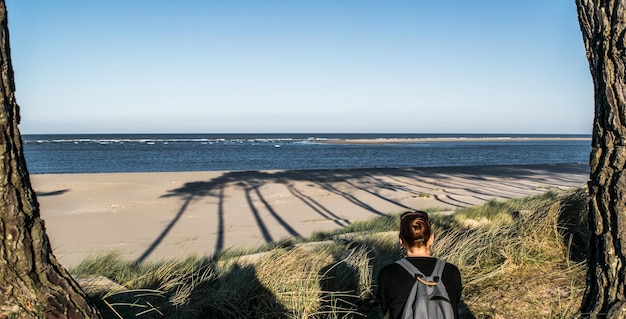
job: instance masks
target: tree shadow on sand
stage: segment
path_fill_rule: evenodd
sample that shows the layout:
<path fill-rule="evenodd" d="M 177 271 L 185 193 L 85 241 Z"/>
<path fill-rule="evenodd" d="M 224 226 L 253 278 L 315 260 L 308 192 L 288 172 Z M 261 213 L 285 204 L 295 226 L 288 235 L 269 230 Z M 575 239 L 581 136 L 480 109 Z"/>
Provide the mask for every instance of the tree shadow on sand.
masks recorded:
<path fill-rule="evenodd" d="M 55 196 L 64 194 L 70 190 L 68 189 L 61 189 L 63 190 L 59 190 L 47 192 L 38 192 L 35 194 L 39 197 Z"/>
<path fill-rule="evenodd" d="M 351 224 L 340 211 L 332 210 L 310 196 L 295 185 L 303 182 L 308 186 L 316 187 L 344 200 L 354 207 L 370 213 L 374 216 L 385 216 L 388 211 L 381 211 L 363 199 L 353 194 L 351 190 L 362 191 L 363 196 L 369 196 L 392 204 L 399 210 L 413 209 L 381 192 L 405 193 L 409 196 L 420 197 L 422 192 L 427 192 L 445 185 L 452 189 L 443 194 L 437 194 L 433 198 L 444 206 L 461 208 L 472 204 L 462 199 L 469 197 L 479 201 L 487 201 L 495 197 L 508 198 L 518 196 L 529 189 L 528 185 L 517 184 L 516 180 L 523 179 L 531 183 L 552 185 L 557 186 L 573 182 L 564 173 L 588 173 L 588 167 L 581 165 L 563 165 L 545 170 L 546 166 L 529 165 L 510 167 L 468 167 L 376 169 L 363 169 L 260 171 L 240 171 L 228 172 L 210 180 L 190 182 L 170 191 L 161 197 L 179 197 L 182 201 L 182 205 L 174 217 L 136 261 L 140 263 L 150 256 L 186 212 L 190 204 L 208 197 L 217 199 L 216 225 L 217 233 L 214 250 L 216 254 L 223 251 L 225 243 L 225 213 L 224 204 L 227 199 L 225 192 L 230 186 L 234 186 L 244 192 L 248 208 L 265 243 L 270 243 L 276 241 L 275 235 L 270 232 L 268 223 L 278 224 L 291 237 L 302 237 L 294 225 L 290 225 L 272 206 L 260 189 L 266 184 L 278 184 L 284 186 L 292 196 L 300 201 L 321 219 L 333 222 L 341 228 Z M 500 180 L 506 177 L 508 192 L 493 186 L 493 180 Z M 269 213 L 269 217 L 262 218 L 259 208 Z M 446 179 L 441 185 L 439 179 Z M 451 181 L 450 176 L 457 178 Z M 491 181 L 491 186 L 485 185 Z"/>

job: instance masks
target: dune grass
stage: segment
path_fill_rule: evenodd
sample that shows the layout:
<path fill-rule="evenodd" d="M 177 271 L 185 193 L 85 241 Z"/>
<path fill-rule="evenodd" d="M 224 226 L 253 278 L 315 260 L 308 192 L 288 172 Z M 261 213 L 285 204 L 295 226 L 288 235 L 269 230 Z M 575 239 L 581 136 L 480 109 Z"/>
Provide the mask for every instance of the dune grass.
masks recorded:
<path fill-rule="evenodd" d="M 403 255 L 397 241 L 399 213 L 353 224 L 335 232 L 319 233 L 302 240 L 287 240 L 251 251 L 231 250 L 210 258 L 195 256 L 166 262 L 137 264 L 121 259 L 120 254 L 112 253 L 86 260 L 70 271 L 107 318 L 378 318 L 379 312 L 375 297 L 377 273 L 382 267 Z M 461 209 L 452 214 L 430 211 L 436 239 L 433 249 L 434 255 L 455 264 L 461 269 L 464 286 L 461 314 L 462 318 L 570 318 L 579 305 L 585 280 L 584 257 L 586 203 L 589 197 L 583 189 L 564 192 L 548 192 L 541 195 L 505 201 L 490 201 L 483 205 Z"/>

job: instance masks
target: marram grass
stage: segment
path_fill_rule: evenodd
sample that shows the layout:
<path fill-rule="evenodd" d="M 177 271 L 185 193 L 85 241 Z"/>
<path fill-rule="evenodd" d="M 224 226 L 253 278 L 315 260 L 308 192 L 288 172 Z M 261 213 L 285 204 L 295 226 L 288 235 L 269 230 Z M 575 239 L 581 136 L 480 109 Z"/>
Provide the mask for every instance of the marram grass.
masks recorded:
<path fill-rule="evenodd" d="M 210 258 L 195 256 L 166 262 L 137 264 L 123 259 L 120 254 L 112 253 L 88 259 L 70 271 L 107 318 L 378 318 L 380 314 L 375 299 L 377 274 L 382 267 L 402 256 L 397 237 L 399 214 L 390 215 L 352 224 L 336 232 L 316 234 L 307 239 L 289 239 L 253 250 L 231 250 Z M 431 212 L 436 241 L 433 253 L 460 267 L 464 285 L 461 313 L 462 318 L 568 318 L 576 311 L 580 302 L 585 281 L 584 256 L 586 203 L 588 199 L 585 190 L 573 190 L 566 192 L 548 192 L 541 195 L 505 201 L 490 201 L 483 205 L 461 209 L 451 214 Z"/>

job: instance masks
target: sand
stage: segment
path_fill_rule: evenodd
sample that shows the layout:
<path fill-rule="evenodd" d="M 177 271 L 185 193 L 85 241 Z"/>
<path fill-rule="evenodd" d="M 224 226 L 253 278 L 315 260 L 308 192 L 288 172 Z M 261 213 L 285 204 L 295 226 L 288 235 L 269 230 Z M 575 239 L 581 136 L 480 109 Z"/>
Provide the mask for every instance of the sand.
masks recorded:
<path fill-rule="evenodd" d="M 589 167 L 585 164 L 505 166 L 347 170 L 197 172 L 125 173 L 90 174 L 36 174 L 31 177 L 54 253 L 64 266 L 71 267 L 88 257 L 116 250 L 129 260 L 138 262 L 159 261 L 191 255 L 209 255 L 235 247 L 248 248 L 294 236 L 306 237 L 317 231 L 333 230 L 357 221 L 407 210 L 437 207 L 448 210 L 479 204 L 492 199 L 507 199 L 542 193 L 552 189 L 566 189 L 584 186 L 589 177 Z"/>

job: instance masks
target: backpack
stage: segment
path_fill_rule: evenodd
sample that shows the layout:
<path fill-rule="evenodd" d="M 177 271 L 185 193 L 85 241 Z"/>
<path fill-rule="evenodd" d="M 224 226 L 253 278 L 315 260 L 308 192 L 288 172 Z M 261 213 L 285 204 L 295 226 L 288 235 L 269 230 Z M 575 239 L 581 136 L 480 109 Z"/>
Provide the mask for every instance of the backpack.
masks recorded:
<path fill-rule="evenodd" d="M 402 319 L 454 319 L 454 310 L 448 294 L 441 278 L 446 262 L 438 258 L 431 276 L 426 276 L 410 262 L 404 258 L 395 262 L 400 265 L 416 279 L 404 307 Z"/>

